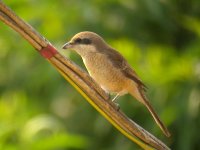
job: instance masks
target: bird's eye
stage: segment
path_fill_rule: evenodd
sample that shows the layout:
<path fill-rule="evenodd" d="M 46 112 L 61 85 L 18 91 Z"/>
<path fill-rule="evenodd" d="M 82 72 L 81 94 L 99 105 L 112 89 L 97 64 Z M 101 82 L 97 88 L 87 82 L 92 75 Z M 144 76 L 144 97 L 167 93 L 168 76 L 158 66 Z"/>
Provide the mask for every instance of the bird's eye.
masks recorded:
<path fill-rule="evenodd" d="M 91 40 L 87 38 L 82 39 L 82 42 L 80 43 L 85 44 L 91 44 Z"/>
<path fill-rule="evenodd" d="M 81 43 L 82 40 L 79 38 L 77 38 L 77 40 L 76 38 L 74 42 L 77 43 Z"/>

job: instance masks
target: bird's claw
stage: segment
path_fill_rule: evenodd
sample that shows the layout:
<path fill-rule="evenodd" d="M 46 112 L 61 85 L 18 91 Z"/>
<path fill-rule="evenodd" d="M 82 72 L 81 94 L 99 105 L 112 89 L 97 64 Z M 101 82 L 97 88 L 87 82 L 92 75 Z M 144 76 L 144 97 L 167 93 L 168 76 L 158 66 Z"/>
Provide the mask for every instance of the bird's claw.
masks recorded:
<path fill-rule="evenodd" d="M 120 110 L 120 105 L 119 104 L 115 102 L 116 97 L 113 99 L 111 99 L 111 95 L 109 93 L 108 97 L 109 95 L 109 101 L 113 104 L 114 108 L 118 111 Z"/>
<path fill-rule="evenodd" d="M 117 111 L 121 110 L 120 109 L 120 105 L 118 103 L 114 102 L 114 105 Z"/>

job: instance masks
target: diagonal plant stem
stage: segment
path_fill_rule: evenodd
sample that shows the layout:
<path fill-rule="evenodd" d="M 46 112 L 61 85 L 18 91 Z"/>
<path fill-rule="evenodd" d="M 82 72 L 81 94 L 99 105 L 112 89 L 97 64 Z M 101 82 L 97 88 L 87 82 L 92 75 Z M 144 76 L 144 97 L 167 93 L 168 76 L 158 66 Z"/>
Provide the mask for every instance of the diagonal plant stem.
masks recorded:
<path fill-rule="evenodd" d="M 149 150 L 155 149 L 162 150 L 168 150 L 171 149 L 162 142 L 154 136 L 145 130 L 125 115 L 122 111 L 118 111 L 113 103 L 108 100 L 109 98 L 108 94 L 105 93 L 88 74 L 67 58 L 63 57 L 60 53 L 56 52 L 52 57 L 47 59 L 61 74 L 61 75 L 77 89 L 79 93 L 83 95 L 90 104 L 94 107 L 111 123 L 124 135 L 144 149 Z M 48 46 L 55 49 L 50 43 L 35 30 L 28 24 L 20 18 L 9 8 L 4 4 L 0 0 L 0 20 L 12 28 L 28 41 L 40 54 L 42 50 Z"/>

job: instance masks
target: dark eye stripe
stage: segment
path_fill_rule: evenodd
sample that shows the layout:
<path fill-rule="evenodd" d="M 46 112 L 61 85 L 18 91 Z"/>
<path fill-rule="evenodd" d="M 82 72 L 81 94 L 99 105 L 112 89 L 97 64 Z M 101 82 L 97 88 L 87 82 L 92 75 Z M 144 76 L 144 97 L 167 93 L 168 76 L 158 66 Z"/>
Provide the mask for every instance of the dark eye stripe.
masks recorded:
<path fill-rule="evenodd" d="M 78 38 L 73 42 L 77 43 L 81 43 L 81 39 L 79 38 Z"/>
<path fill-rule="evenodd" d="M 80 44 L 91 44 L 91 40 L 87 38 L 81 39 L 82 38 L 78 38 L 74 40 L 75 43 Z"/>
<path fill-rule="evenodd" d="M 85 44 L 91 44 L 91 40 L 86 38 L 82 39 L 82 42 L 80 43 Z"/>

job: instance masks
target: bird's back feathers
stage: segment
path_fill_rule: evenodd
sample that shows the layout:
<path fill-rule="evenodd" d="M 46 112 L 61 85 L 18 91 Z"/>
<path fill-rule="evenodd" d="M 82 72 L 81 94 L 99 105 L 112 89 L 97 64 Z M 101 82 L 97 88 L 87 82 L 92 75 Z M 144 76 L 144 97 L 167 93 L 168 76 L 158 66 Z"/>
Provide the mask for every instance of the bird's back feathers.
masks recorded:
<path fill-rule="evenodd" d="M 145 84 L 140 80 L 136 73 L 130 66 L 120 53 L 112 48 L 109 48 L 109 50 L 107 50 L 107 54 L 106 52 L 108 59 L 112 59 L 112 61 L 111 61 L 114 66 L 114 67 L 119 68 L 124 75 L 128 78 L 132 80 L 137 84 L 138 84 L 138 86 L 142 87 L 143 91 L 144 90 L 147 88 Z"/>

